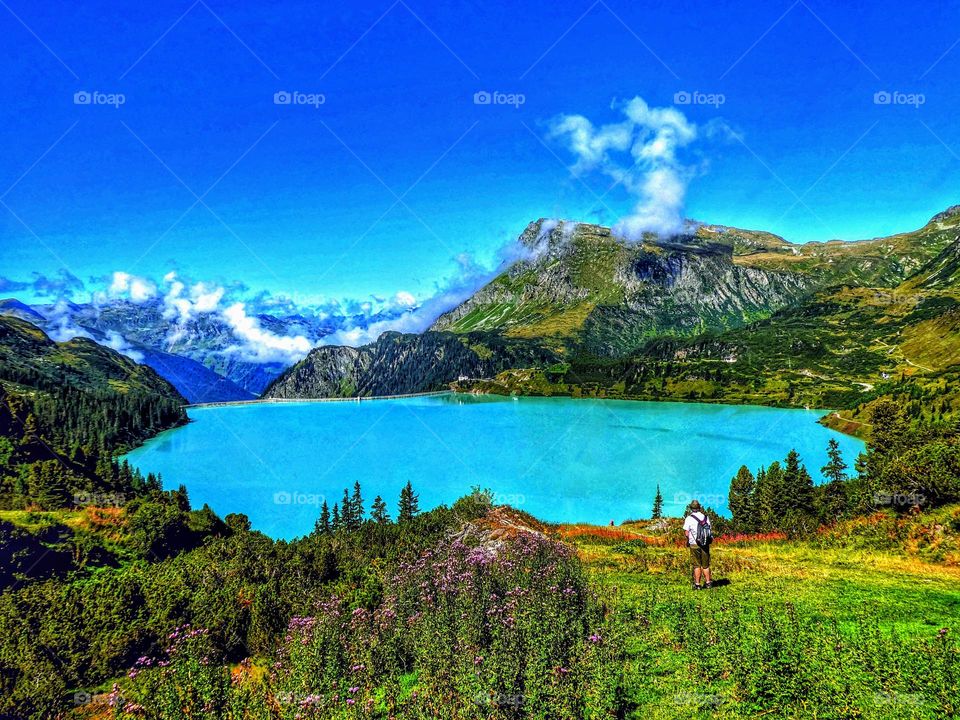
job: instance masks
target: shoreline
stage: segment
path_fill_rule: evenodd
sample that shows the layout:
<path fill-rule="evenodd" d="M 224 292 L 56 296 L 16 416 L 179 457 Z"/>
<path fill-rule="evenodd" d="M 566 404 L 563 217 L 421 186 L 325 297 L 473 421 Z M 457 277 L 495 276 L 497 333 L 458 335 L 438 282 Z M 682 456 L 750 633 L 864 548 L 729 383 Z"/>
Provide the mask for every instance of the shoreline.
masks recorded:
<path fill-rule="evenodd" d="M 225 407 L 265 404 L 306 403 L 337 402 L 362 402 L 436 396 L 455 394 L 455 390 L 442 390 L 416 393 L 361 397 L 362 396 L 344 397 L 309 398 L 259 398 L 251 400 L 223 401 L 218 401 L 203 403 L 196 403 L 184 405 L 184 409 L 199 409 L 215 407 Z"/>

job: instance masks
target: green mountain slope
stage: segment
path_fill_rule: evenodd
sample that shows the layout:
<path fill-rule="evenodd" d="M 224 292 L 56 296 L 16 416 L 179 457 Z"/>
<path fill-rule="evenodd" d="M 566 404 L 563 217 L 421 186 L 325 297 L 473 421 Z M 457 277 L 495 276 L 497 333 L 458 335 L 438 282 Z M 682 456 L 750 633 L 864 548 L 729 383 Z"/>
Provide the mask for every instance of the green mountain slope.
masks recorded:
<path fill-rule="evenodd" d="M 587 224 L 541 220 L 531 224 L 519 238 L 529 257 L 515 264 L 458 307 L 438 318 L 432 329 L 459 332 L 494 331 L 520 338 L 550 339 L 576 352 L 613 357 L 629 354 L 653 337 L 693 335 L 739 327 L 801 300 L 815 290 L 845 284 L 893 288 L 936 258 L 957 239 L 960 214 L 955 208 L 936 216 L 921 230 L 869 241 L 791 244 L 774 234 L 701 224 L 694 233 L 671 240 L 629 244 L 615 238 L 607 228 Z"/>
<path fill-rule="evenodd" d="M 51 383 L 70 386 L 78 389 L 99 390 L 108 388 L 121 392 L 136 390 L 179 399 L 174 387 L 146 366 L 140 365 L 123 355 L 86 338 L 79 337 L 63 343 L 56 343 L 35 325 L 17 318 L 0 316 L 0 383 L 17 385 L 16 378 L 23 376 L 34 387 L 39 383 Z"/>
<path fill-rule="evenodd" d="M 531 224 L 520 237 L 520 243 L 528 252 L 528 258 L 516 263 L 460 306 L 441 316 L 433 325 L 432 330 L 501 332 L 510 337 L 547 340 L 570 350 L 613 356 L 626 354 L 646 340 L 661 335 L 694 335 L 709 330 L 741 325 L 802 297 L 812 284 L 804 275 L 739 266 L 734 261 L 734 244 L 727 238 L 681 237 L 672 242 L 628 244 L 614 237 L 608 228 L 578 223 L 541 220 Z"/>
<path fill-rule="evenodd" d="M 702 225 L 694 233 L 666 242 L 625 243 L 597 225 L 541 220 L 530 224 L 519 239 L 527 255 L 436 322 L 420 342 L 405 340 L 402 362 L 371 362 L 377 348 L 324 348 L 278 380 L 269 393 L 286 397 L 399 392 L 438 387 L 467 375 L 457 388 L 478 391 L 692 399 L 841 408 L 855 408 L 864 396 L 891 379 L 940 372 L 960 361 L 958 286 L 960 263 L 960 210 L 957 206 L 937 215 L 920 230 L 868 241 L 792 244 L 770 233 Z M 438 363 L 435 344 L 441 336 L 460 337 L 466 347 L 479 335 L 492 356 L 482 364 L 453 353 Z M 409 377 L 428 377 L 429 383 L 410 383 Z"/>
<path fill-rule="evenodd" d="M 358 348 L 334 346 L 324 346 L 316 348 L 269 386 L 263 396 L 272 398 L 377 396 L 412 393 L 447 389 L 451 381 L 461 377 L 489 377 L 507 368 L 536 366 L 554 363 L 559 358 L 550 348 L 493 334 L 474 333 L 460 335 L 444 332 L 428 332 L 418 335 L 391 332 L 384 334 L 374 343 Z"/>
<path fill-rule="evenodd" d="M 168 428 L 186 422 L 182 397 L 152 369 L 82 337 L 63 343 L 54 342 L 36 326 L 14 317 L 0 317 L 0 508 L 40 506 L 48 510 L 76 503 L 79 495 L 94 493 L 132 493 L 145 486 L 144 479 L 116 461 L 114 455 Z"/>

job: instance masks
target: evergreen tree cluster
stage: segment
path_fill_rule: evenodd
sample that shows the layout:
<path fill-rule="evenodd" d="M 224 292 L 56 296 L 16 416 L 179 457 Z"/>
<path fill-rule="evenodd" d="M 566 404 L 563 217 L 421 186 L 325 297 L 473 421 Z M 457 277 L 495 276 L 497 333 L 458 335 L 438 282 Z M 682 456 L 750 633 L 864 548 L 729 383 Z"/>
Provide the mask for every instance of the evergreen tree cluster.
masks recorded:
<path fill-rule="evenodd" d="M 315 524 L 315 533 L 326 535 L 342 532 L 354 532 L 361 529 L 365 521 L 384 526 L 392 521 L 386 503 L 379 494 L 372 502 L 369 520 L 365 520 L 365 511 L 361 485 L 358 480 L 354 485 L 352 494 L 348 489 L 344 489 L 341 502 L 333 504 L 332 511 L 325 499 L 322 503 L 319 516 Z M 419 498 L 409 480 L 401 491 L 398 507 L 397 522 L 401 524 L 411 521 L 419 512 Z"/>
<path fill-rule="evenodd" d="M 824 486 L 815 487 L 812 478 L 795 450 L 791 450 L 782 463 L 777 460 L 766 468 L 761 467 L 755 476 L 745 465 L 741 467 L 731 482 L 728 496 L 728 505 L 732 515 L 732 525 L 738 532 L 760 532 L 783 531 L 792 534 L 801 534 L 812 531 L 821 523 L 830 519 L 825 499 L 828 495 Z M 842 458 L 835 440 L 831 440 L 829 451 L 840 476 L 839 483 L 844 483 Z"/>
<path fill-rule="evenodd" d="M 87 341 L 57 345 L 30 324 L 7 319 L 0 323 L 0 509 L 38 507 L 47 510 L 84 504 L 117 504 L 160 488 L 159 477 L 146 477 L 116 456 L 163 430 L 186 422 L 182 398 L 150 369 L 138 365 L 111 350 Z"/>

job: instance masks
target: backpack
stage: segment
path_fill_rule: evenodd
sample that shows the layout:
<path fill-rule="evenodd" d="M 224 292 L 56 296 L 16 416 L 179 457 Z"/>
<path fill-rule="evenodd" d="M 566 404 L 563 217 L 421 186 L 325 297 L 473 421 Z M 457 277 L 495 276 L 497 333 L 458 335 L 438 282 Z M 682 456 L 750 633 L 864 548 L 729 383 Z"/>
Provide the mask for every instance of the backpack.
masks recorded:
<path fill-rule="evenodd" d="M 705 549 L 709 547 L 713 540 L 712 530 L 708 518 L 705 513 L 702 513 L 704 519 L 700 520 L 695 514 L 693 517 L 697 523 L 695 542 L 698 546 Z"/>

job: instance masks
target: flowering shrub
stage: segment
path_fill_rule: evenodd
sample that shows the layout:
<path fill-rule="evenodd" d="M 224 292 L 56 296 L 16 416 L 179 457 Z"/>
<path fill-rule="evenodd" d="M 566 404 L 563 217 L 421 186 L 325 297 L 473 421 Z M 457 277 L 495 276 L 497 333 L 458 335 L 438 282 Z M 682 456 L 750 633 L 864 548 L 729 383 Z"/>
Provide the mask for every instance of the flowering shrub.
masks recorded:
<path fill-rule="evenodd" d="M 617 647 L 608 639 L 603 617 L 571 548 L 534 534 L 523 533 L 502 544 L 469 546 L 460 540 L 441 550 L 425 552 L 412 562 L 401 562 L 385 583 L 383 602 L 375 609 L 353 608 L 334 596 L 320 605 L 314 618 L 293 618 L 276 671 L 278 685 L 298 708 L 291 717 L 326 717 L 340 708 L 358 716 L 374 710 L 395 714 L 439 713 L 450 718 L 542 717 L 555 718 L 601 716 L 614 701 L 610 690 L 615 684 Z M 398 681 L 413 672 L 416 686 L 408 692 Z"/>
<path fill-rule="evenodd" d="M 622 664 L 618 632 L 591 591 L 573 549 L 537 534 L 522 532 L 510 539 L 476 545 L 460 540 L 394 565 L 384 578 L 382 600 L 367 607 L 332 594 L 316 604 L 314 615 L 292 617 L 280 649 L 264 682 L 248 683 L 244 672 L 231 672 L 209 656 L 210 643 L 206 631 L 184 627 L 174 630 L 162 659 L 141 657 L 129 674 L 129 690 L 116 689 L 111 701 L 117 718 L 281 718 L 442 717 L 454 720 L 527 717 L 549 719 L 609 717 L 615 705 Z"/>

